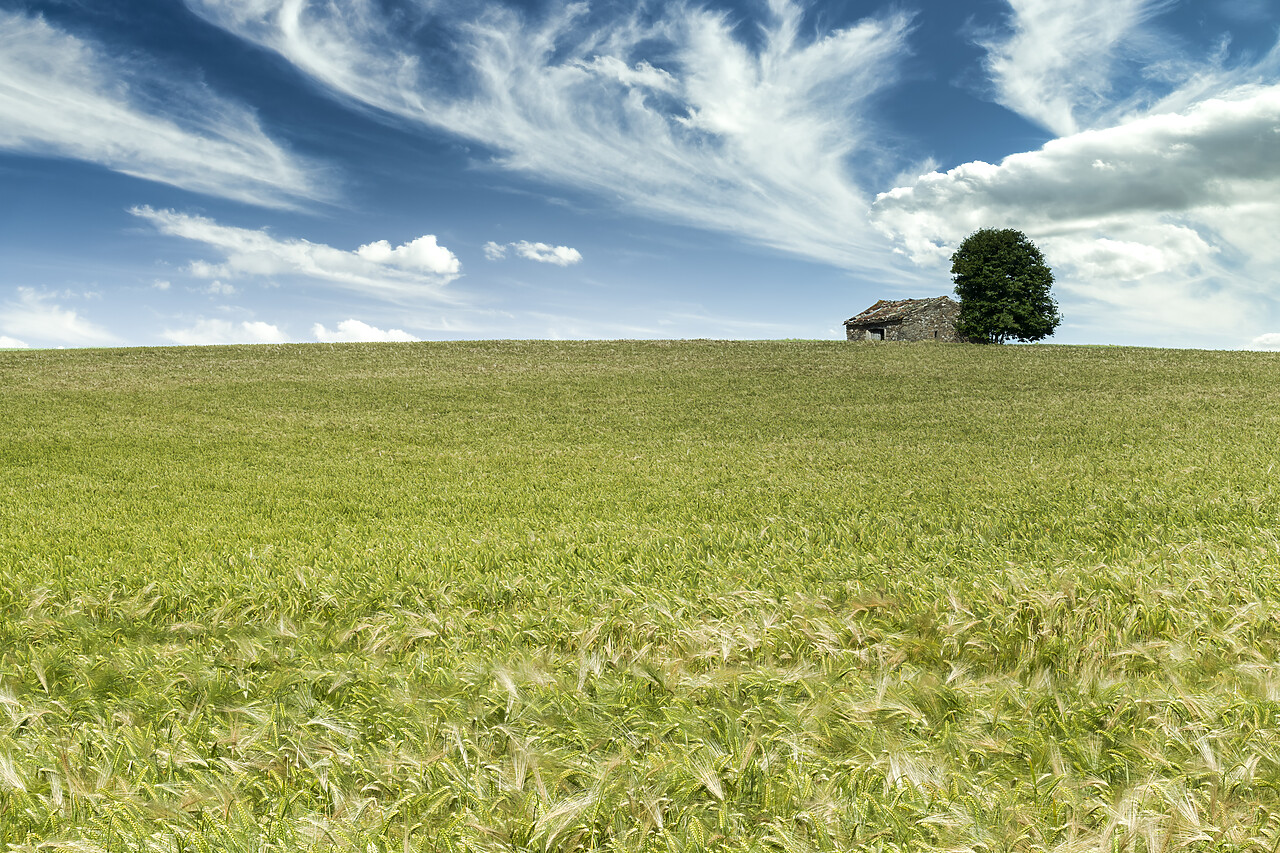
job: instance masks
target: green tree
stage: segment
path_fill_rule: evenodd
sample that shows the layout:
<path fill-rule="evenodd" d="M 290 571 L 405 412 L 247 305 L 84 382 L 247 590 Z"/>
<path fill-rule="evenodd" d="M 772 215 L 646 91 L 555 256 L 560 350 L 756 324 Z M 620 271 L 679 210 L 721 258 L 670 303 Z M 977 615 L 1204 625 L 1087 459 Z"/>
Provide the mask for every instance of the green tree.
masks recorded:
<path fill-rule="evenodd" d="M 1054 278 L 1041 252 L 1024 233 L 1013 229 L 980 229 L 965 239 L 952 257 L 952 275 L 960 305 L 957 333 L 973 341 L 984 343 L 1002 343 L 1008 340 L 1037 341 L 1051 335 L 1062 320 L 1050 291 Z"/>

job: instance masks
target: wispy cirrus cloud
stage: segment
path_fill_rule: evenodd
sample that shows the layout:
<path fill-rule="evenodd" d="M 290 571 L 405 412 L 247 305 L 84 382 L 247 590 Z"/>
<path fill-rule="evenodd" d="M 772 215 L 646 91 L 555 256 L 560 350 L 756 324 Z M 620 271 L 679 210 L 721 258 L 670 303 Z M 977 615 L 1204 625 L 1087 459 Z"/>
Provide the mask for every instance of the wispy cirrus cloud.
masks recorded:
<path fill-rule="evenodd" d="M 1076 133 L 1083 126 L 1092 126 L 1100 115 L 1116 113 L 1119 99 L 1114 89 L 1117 66 L 1127 58 L 1148 56 L 1154 49 L 1153 38 L 1142 28 L 1143 23 L 1170 5 L 1170 0 L 1111 0 L 1105 4 L 1091 0 L 1009 0 L 1008 32 L 1000 37 L 990 37 L 981 41 L 988 53 L 986 62 L 996 101 L 1061 136 Z"/>
<path fill-rule="evenodd" d="M 422 23 L 450 35 L 445 55 L 421 53 L 405 30 L 403 14 L 393 20 L 372 0 L 333 4 L 277 0 L 186 0 L 188 7 L 211 22 L 277 52 L 336 95 L 350 102 L 481 143 L 496 153 L 496 165 L 556 183 L 593 191 L 649 215 L 737 235 L 750 241 L 851 268 L 889 270 L 896 264 L 865 219 L 870 197 L 849 170 L 849 158 L 877 152 L 866 114 L 868 102 L 896 79 L 897 62 L 905 53 L 910 21 L 905 14 L 888 14 L 812 37 L 802 30 L 803 9 L 791 0 L 770 0 L 758 41 L 744 39 L 728 14 L 682 3 L 642 9 L 600 24 L 584 2 L 555 5 L 541 17 L 486 3 L 464 19 L 435 18 Z M 462 82 L 447 87 L 437 82 L 442 76 Z"/>
<path fill-rule="evenodd" d="M 76 311 L 59 305 L 53 295 L 27 287 L 18 287 L 16 300 L 0 305 L 0 331 L 12 336 L 9 340 L 16 340 L 15 345 L 27 345 L 22 341 L 34 341 L 51 346 L 109 346 L 121 343 L 120 339 L 105 328 L 83 317 Z"/>
<path fill-rule="evenodd" d="M 395 248 L 387 240 L 377 240 L 349 251 L 300 239 L 277 239 L 265 231 L 222 225 L 209 218 L 142 206 L 130 209 L 132 214 L 150 222 L 162 233 L 204 244 L 221 254 L 221 261 L 193 261 L 189 271 L 197 277 L 216 280 L 261 277 L 293 276 L 334 284 L 349 290 L 401 302 L 429 301 L 457 304 L 458 298 L 446 292 L 444 286 L 461 275 L 461 264 L 452 252 L 437 242 L 435 235 L 425 235 Z"/>
<path fill-rule="evenodd" d="M 95 163 L 119 172 L 205 194 L 273 207 L 283 207 L 325 195 L 311 166 L 268 137 L 251 111 L 198 85 L 178 85 L 167 81 L 165 70 L 110 55 L 104 46 L 58 29 L 40 17 L 0 9 L 0 148 L 33 155 L 66 157 Z"/>
<path fill-rule="evenodd" d="M 1228 40 L 1220 41 L 1208 55 L 1191 55 L 1183 44 L 1152 23 L 1176 4 L 1173 0 L 1117 0 L 1103 5 L 1090 0 L 1008 0 L 1009 13 L 1004 33 L 981 38 L 995 101 L 1062 137 L 1085 130 L 1111 127 L 1145 116 L 1184 111 L 1205 100 L 1220 97 L 1246 86 L 1270 85 L 1280 76 L 1280 42 L 1261 58 L 1231 62 Z"/>

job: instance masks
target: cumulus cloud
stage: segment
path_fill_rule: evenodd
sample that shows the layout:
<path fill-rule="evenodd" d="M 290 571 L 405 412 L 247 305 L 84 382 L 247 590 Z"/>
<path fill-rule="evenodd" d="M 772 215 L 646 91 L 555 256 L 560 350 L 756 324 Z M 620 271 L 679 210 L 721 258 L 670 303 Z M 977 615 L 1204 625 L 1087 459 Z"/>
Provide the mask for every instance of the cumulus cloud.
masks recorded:
<path fill-rule="evenodd" d="M 415 342 L 419 339 L 400 329 L 383 330 L 355 319 L 348 319 L 338 323 L 336 330 L 330 330 L 320 323 L 313 324 L 312 332 L 317 341 L 325 343 L 348 342 Z"/>
<path fill-rule="evenodd" d="M 1082 299 L 1155 323 L 1197 327 L 1211 320 L 1236 326 L 1255 312 L 1280 252 L 1263 232 L 1280 220 L 1280 85 L 1244 87 L 1195 104 L 1181 112 L 1141 116 L 1118 125 L 1053 140 L 1037 151 L 1015 154 L 996 164 L 970 162 L 943 173 L 934 172 L 877 197 L 872 217 L 913 261 L 928 266 L 943 266 L 963 236 L 980 227 L 1017 227 L 1038 241 L 1052 264 L 1063 271 L 1062 285 Z"/>
<path fill-rule="evenodd" d="M 580 262 L 583 258 L 578 250 L 565 246 L 553 246 L 543 243 L 531 243 L 527 241 L 520 241 L 511 245 L 518 255 L 527 259 L 560 266 L 568 266 Z"/>
<path fill-rule="evenodd" d="M 4 335 L 0 335 L 0 348 L 13 349 L 19 349 L 28 348 L 28 344 L 23 341 Z"/>
<path fill-rule="evenodd" d="M 108 346 L 120 343 L 120 339 L 102 327 L 80 316 L 76 311 L 67 309 L 55 303 L 53 296 L 25 287 L 17 289 L 17 301 L 0 306 L 0 331 L 24 340 L 34 340 L 51 345 L 68 346 Z"/>
<path fill-rule="evenodd" d="M 199 86 L 178 86 L 167 81 L 165 70 L 111 57 L 103 46 L 66 33 L 40 18 L 0 9 L 0 148 L 40 156 L 57 156 L 89 161 L 129 175 L 211 195 L 279 208 L 322 195 L 310 166 L 267 137 L 252 112 Z"/>
<path fill-rule="evenodd" d="M 1273 350 L 1280 351 L 1280 333 L 1267 333 L 1254 338 L 1251 343 L 1254 348 L 1265 350 Z"/>
<path fill-rule="evenodd" d="M 576 249 L 566 246 L 555 246 L 539 242 L 520 241 L 503 245 L 490 241 L 484 245 L 484 255 L 490 260 L 500 260 L 506 257 L 508 249 L 514 250 L 518 256 L 530 260 L 564 267 L 579 263 L 582 259 L 581 253 Z"/>
<path fill-rule="evenodd" d="M 1010 0 L 1010 29 L 984 42 L 996 101 L 1061 135 L 1038 150 L 1010 155 L 998 164 L 976 162 L 922 175 L 876 198 L 871 217 L 908 258 L 925 267 L 943 268 L 960 239 L 978 227 L 1016 227 L 1034 237 L 1058 272 L 1070 316 L 1121 332 L 1164 330 L 1177 342 L 1216 328 L 1219 340 L 1242 334 L 1275 306 L 1274 271 L 1280 263 L 1280 248 L 1270 235 L 1280 216 L 1280 45 L 1260 57 L 1229 64 L 1225 47 L 1197 60 L 1145 23 L 1171 5 L 1163 0 L 1119 0 L 1104 7 L 1086 0 Z"/>
<path fill-rule="evenodd" d="M 281 240 L 264 231 L 220 225 L 211 219 L 143 206 L 131 209 L 131 213 L 152 223 L 162 233 L 202 243 L 222 254 L 220 262 L 198 261 L 191 263 L 190 272 L 201 279 L 234 279 L 248 277 L 298 276 L 332 283 L 344 288 L 396 301 L 419 301 L 457 302 L 442 288 L 460 275 L 461 265 L 454 254 L 437 243 L 435 235 L 426 235 L 394 248 L 384 239 L 347 251 L 301 239 Z"/>
<path fill-rule="evenodd" d="M 435 235 L 426 235 L 394 248 L 385 239 L 359 246 L 355 254 L 373 263 L 412 272 L 433 275 L 456 275 L 460 270 L 460 263 L 453 253 L 438 244 Z"/>
<path fill-rule="evenodd" d="M 1280 86 L 1242 89 L 1224 98 L 1202 102 L 1181 113 L 1145 116 L 1118 126 L 1053 140 L 1037 151 L 1010 155 L 998 165 L 981 162 L 967 163 L 947 172 L 922 175 L 914 184 L 879 195 L 873 210 L 877 221 L 904 239 L 907 249 L 919 260 L 931 260 L 943 246 L 984 223 L 1024 222 L 1041 231 L 1066 232 L 1108 224 L 1120 225 L 1137 217 L 1217 210 L 1221 208 L 1272 203 L 1280 194 Z"/>
<path fill-rule="evenodd" d="M 175 344 L 187 346 L 282 343 L 288 342 L 288 338 L 277 326 L 259 321 L 242 321 L 238 323 L 217 318 L 198 320 L 193 326 L 183 329 L 166 329 L 162 334 L 163 338 Z"/>
<path fill-rule="evenodd" d="M 497 153 L 497 165 L 596 193 L 662 219 L 681 221 L 850 268 L 891 270 L 895 263 L 865 219 L 870 196 L 850 175 L 849 158 L 876 154 L 865 104 L 894 81 L 911 22 L 905 14 L 889 14 L 817 34 L 802 26 L 803 9 L 793 0 L 771 0 L 759 39 L 744 39 L 729 14 L 682 3 L 642 9 L 600 25 L 585 3 L 556 4 L 542 14 L 487 3 L 466 17 L 430 19 L 423 25 L 449 32 L 449 48 L 435 55 L 421 53 L 401 18 L 389 18 L 373 0 L 331 4 L 268 0 L 185 0 L 189 8 L 207 20 L 274 51 L 343 99 L 481 143 Z M 437 82 L 437 66 L 465 79 L 465 86 L 445 88 Z"/>

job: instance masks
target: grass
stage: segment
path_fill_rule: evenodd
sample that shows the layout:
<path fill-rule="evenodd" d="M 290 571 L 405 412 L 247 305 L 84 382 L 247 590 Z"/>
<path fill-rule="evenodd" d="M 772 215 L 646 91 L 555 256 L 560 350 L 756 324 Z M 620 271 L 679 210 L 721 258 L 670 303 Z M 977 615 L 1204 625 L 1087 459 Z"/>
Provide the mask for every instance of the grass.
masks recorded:
<path fill-rule="evenodd" d="M 1056 347 L 872 346 L 835 342 L 505 343 L 2 352 L 0 357 L 0 850 L 152 851 L 873 850 L 1277 850 L 1280 840 L 1280 357 L 1265 354 Z"/>

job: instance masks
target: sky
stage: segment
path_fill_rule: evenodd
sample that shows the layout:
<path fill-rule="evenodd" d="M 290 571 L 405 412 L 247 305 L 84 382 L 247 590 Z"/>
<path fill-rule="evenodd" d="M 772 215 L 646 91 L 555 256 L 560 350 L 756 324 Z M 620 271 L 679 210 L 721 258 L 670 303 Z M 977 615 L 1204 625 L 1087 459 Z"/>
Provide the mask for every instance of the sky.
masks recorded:
<path fill-rule="evenodd" d="M 1018 228 L 1036 242 L 1052 269 L 1063 322 L 1050 342 L 1280 351 L 1280 0 L 583 0 L 0 0 L 0 348 L 516 338 L 843 338 L 842 321 L 879 300 L 951 294 L 950 255 L 977 228 Z"/>

